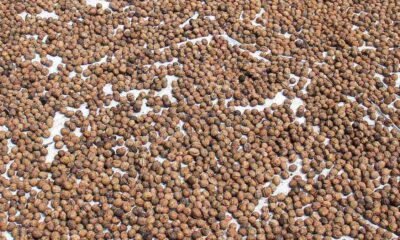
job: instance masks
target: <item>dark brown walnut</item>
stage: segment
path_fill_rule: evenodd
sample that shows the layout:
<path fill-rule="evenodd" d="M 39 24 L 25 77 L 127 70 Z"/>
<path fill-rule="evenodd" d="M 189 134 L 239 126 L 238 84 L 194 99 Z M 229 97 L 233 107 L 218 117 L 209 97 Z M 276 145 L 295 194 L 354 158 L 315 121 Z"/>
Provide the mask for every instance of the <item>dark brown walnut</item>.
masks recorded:
<path fill-rule="evenodd" d="M 44 1 L 0 1 L 0 239 L 173 239 L 396 239 L 400 237 L 400 164 L 400 94 L 399 5 L 395 0 L 373 1 L 221 1 L 127 1 Z"/>

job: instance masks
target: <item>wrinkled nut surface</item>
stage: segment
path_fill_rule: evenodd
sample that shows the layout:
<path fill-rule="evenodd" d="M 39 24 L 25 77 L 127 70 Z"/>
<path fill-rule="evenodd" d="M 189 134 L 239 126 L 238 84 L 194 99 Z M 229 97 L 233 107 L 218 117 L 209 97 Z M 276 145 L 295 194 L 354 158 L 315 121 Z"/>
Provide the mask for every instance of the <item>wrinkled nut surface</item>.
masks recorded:
<path fill-rule="evenodd" d="M 367 1 L 302 1 L 298 0 L 278 1 L 224 1 L 192 0 L 188 1 L 72 0 L 4 1 L 0 6 L 0 239 L 313 239 L 396 239 L 400 237 L 400 156 L 400 65 L 400 6 L 397 0 Z"/>

